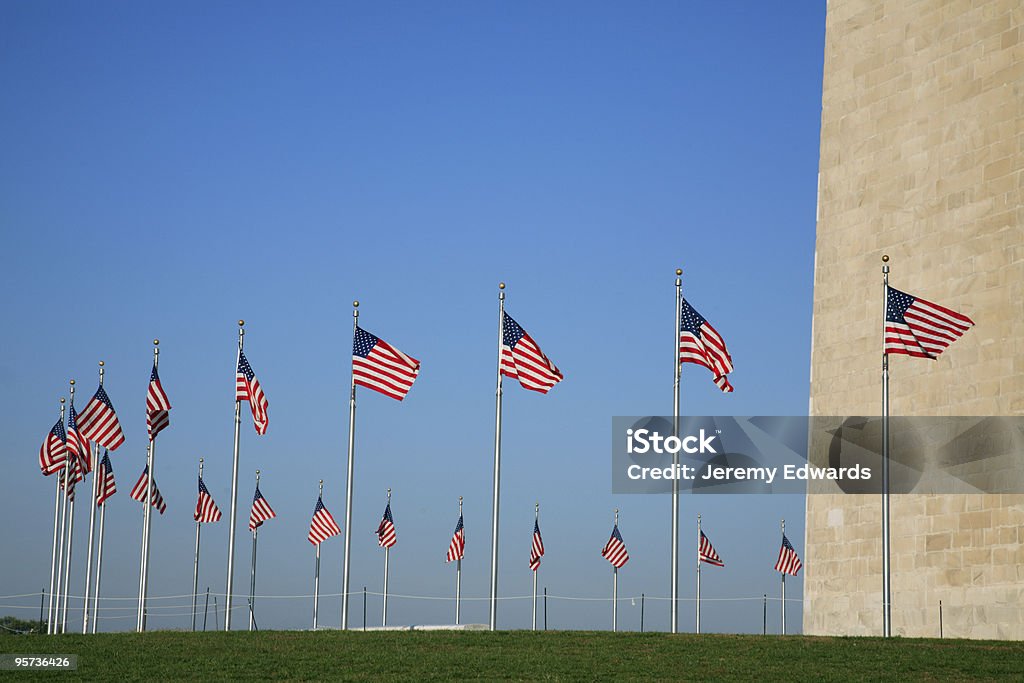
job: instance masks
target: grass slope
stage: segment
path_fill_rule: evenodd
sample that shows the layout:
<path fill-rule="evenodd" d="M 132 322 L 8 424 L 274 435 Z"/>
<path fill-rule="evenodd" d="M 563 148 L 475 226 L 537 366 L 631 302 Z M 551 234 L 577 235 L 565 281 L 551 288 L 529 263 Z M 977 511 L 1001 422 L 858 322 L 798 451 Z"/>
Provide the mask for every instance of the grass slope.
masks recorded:
<path fill-rule="evenodd" d="M 0 652 L 30 654 L 78 654 L 78 672 L 0 673 L 0 677 L 28 679 L 137 680 L 229 679 L 350 680 L 606 680 L 610 679 L 769 680 L 1020 680 L 1024 679 L 1024 642 L 947 640 L 752 636 L 587 632 L 319 632 L 239 632 L 116 634 L 11 637 L 0 640 Z"/>

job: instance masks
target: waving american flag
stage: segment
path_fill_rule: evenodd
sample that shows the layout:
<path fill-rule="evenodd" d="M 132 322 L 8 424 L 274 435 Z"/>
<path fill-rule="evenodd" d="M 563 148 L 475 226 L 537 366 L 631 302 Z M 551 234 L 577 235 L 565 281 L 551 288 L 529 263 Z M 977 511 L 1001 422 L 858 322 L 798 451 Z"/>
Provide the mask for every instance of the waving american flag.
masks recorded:
<path fill-rule="evenodd" d="M 97 506 L 101 506 L 105 504 L 106 500 L 116 493 L 116 485 L 112 468 L 108 453 L 105 451 L 104 456 L 101 460 L 96 474 L 98 485 L 96 502 Z"/>
<path fill-rule="evenodd" d="M 222 514 L 200 476 L 198 479 L 198 496 L 196 509 L 194 513 L 194 518 L 197 522 L 206 523 L 218 522 L 221 518 Z"/>
<path fill-rule="evenodd" d="M 713 547 L 706 535 L 701 530 L 698 549 L 698 560 L 719 567 L 725 567 L 724 563 Z"/>
<path fill-rule="evenodd" d="M 155 479 L 150 479 L 147 465 L 130 493 L 130 497 L 139 502 L 145 505 L 147 497 L 147 488 L 152 488 L 151 499 L 151 505 L 157 509 L 161 515 L 165 513 L 167 506 L 155 482 Z"/>
<path fill-rule="evenodd" d="M 784 533 L 783 533 L 779 556 L 775 566 L 775 570 L 781 573 L 788 574 L 796 576 L 802 567 L 802 564 L 794 548 Z"/>
<path fill-rule="evenodd" d="M 77 419 L 80 433 L 85 439 L 93 441 L 111 451 L 115 450 L 126 441 L 113 405 L 102 384 L 101 384 L 92 398 Z"/>
<path fill-rule="evenodd" d="M 916 357 L 935 359 L 954 341 L 960 337 L 975 324 L 968 317 L 941 306 L 889 287 L 886 293 L 886 313 L 884 331 L 884 353 L 904 354 Z"/>
<path fill-rule="evenodd" d="M 465 533 L 463 519 L 461 513 L 448 548 L 446 562 L 463 559 L 465 548 Z"/>
<path fill-rule="evenodd" d="M 545 553 L 543 542 L 539 526 L 539 520 L 535 520 L 535 525 L 532 537 L 532 541 L 531 548 L 529 565 L 531 570 L 537 571 L 541 564 L 541 558 Z"/>
<path fill-rule="evenodd" d="M 65 464 L 66 457 L 66 434 L 63 424 L 63 419 L 59 418 L 47 435 L 40 449 L 39 458 L 40 467 L 43 474 L 47 476 L 61 471 Z"/>
<path fill-rule="evenodd" d="M 420 362 L 368 332 L 357 326 L 353 341 L 353 379 L 355 384 L 371 389 L 397 400 L 402 400 L 410 390 L 420 370 Z"/>
<path fill-rule="evenodd" d="M 389 501 L 388 501 L 381 521 L 376 532 L 378 537 L 378 543 L 380 547 L 389 548 L 395 545 L 397 541 L 396 532 Z"/>
<path fill-rule="evenodd" d="M 91 472 L 92 466 L 90 455 L 90 451 L 87 439 L 83 437 L 77 423 L 77 415 L 72 397 L 69 408 L 67 431 L 67 449 L 69 456 L 79 458 L 80 469 L 83 474 Z"/>
<path fill-rule="evenodd" d="M 168 397 L 162 386 L 158 373 L 155 362 L 152 369 L 146 397 L 147 425 L 149 439 L 155 439 L 156 435 L 169 425 L 169 411 L 171 407 Z"/>
<path fill-rule="evenodd" d="M 239 351 L 238 365 L 236 373 L 236 402 L 249 401 L 255 428 L 258 435 L 262 435 L 266 433 L 268 425 L 268 402 L 251 366 L 243 353 Z"/>
<path fill-rule="evenodd" d="M 714 383 L 724 392 L 730 392 L 734 390 L 727 376 L 733 369 L 732 359 L 721 336 L 684 298 L 681 302 L 679 340 L 679 363 L 693 363 L 707 368 L 712 372 Z"/>
<path fill-rule="evenodd" d="M 548 358 L 529 334 L 513 319 L 507 313 L 503 313 L 502 326 L 502 343 L 500 369 L 501 374 L 518 380 L 523 388 L 545 394 L 556 384 L 564 378 L 562 373 Z"/>
<path fill-rule="evenodd" d="M 313 545 L 318 545 L 327 539 L 333 536 L 339 535 L 342 532 L 331 514 L 322 503 L 322 497 L 318 497 L 307 538 Z"/>
<path fill-rule="evenodd" d="M 263 524 L 264 521 L 274 518 L 276 514 L 261 493 L 257 483 L 254 495 L 254 498 L 251 510 L 249 524 L 249 529 L 254 530 Z"/>
<path fill-rule="evenodd" d="M 616 524 L 608 541 L 601 553 L 615 568 L 620 568 L 626 564 L 629 560 L 629 556 L 621 535 Z"/>

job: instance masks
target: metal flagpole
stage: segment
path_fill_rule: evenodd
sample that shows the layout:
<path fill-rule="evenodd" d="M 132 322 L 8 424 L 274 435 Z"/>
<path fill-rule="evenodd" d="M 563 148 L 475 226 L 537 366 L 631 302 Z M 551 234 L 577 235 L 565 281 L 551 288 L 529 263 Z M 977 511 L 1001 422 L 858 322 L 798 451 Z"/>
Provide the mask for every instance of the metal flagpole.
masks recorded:
<path fill-rule="evenodd" d="M 538 577 L 539 567 L 533 570 L 533 584 L 532 607 L 532 630 L 537 631 L 537 597 Z M 535 524 L 539 524 L 539 503 L 535 503 Z M 531 553 L 533 540 L 531 535 Z"/>
<path fill-rule="evenodd" d="M 679 561 L 679 479 L 673 476 L 672 482 L 671 517 L 671 569 L 670 627 L 671 633 L 678 633 Z M 679 354 L 682 292 L 681 269 L 677 268 L 675 284 L 675 310 L 674 343 L 673 436 L 679 438 L 680 408 L 680 389 L 681 369 Z M 679 471 L 679 455 L 678 451 L 673 454 L 673 472 Z"/>
<path fill-rule="evenodd" d="M 47 615 L 47 634 L 55 633 L 54 627 L 55 621 L 54 616 L 54 594 L 59 574 L 58 563 L 58 529 L 63 527 L 59 524 L 60 518 L 60 510 L 61 490 L 60 481 L 61 473 L 57 471 L 55 479 L 54 522 L 51 561 L 51 569 Z M 65 411 L 65 400 L 62 396 L 60 400 L 60 422 L 63 426 Z"/>
<path fill-rule="evenodd" d="M 781 625 L 782 635 L 786 635 L 786 584 L 785 580 L 786 576 L 786 572 L 784 570 L 781 574 Z M 785 520 L 781 519 L 781 529 L 784 538 L 785 536 Z"/>
<path fill-rule="evenodd" d="M 613 581 L 612 604 L 612 630 L 613 632 L 617 631 L 617 598 L 618 592 L 617 571 L 617 567 L 613 565 Z M 618 510 L 616 507 L 615 512 L 615 525 L 617 528 L 618 514 Z"/>
<path fill-rule="evenodd" d="M 103 551 L 105 520 L 106 501 L 100 506 L 99 529 L 97 543 L 97 553 L 96 576 L 93 600 L 93 610 L 92 633 L 97 633 L 97 628 L 99 615 L 98 611 L 99 607 L 98 603 L 100 591 Z"/>
<path fill-rule="evenodd" d="M 701 514 L 697 515 L 697 556 L 696 579 L 696 627 L 695 631 L 698 635 L 701 631 L 701 568 L 700 553 L 701 531 Z"/>
<path fill-rule="evenodd" d="M 92 497 L 89 503 L 90 510 L 87 558 L 87 566 L 83 607 L 83 634 L 88 633 L 89 611 L 89 601 L 92 571 L 92 564 L 94 545 L 95 513 L 95 502 L 98 492 L 98 484 L 97 477 L 98 471 L 99 444 L 93 443 L 94 449 L 91 456 L 92 482 Z M 103 386 L 104 372 L 104 361 L 100 360 L 99 365 L 99 384 Z"/>
<path fill-rule="evenodd" d="M 249 597 L 249 631 L 253 631 L 255 627 L 254 606 L 256 575 L 257 544 L 258 536 L 258 525 L 253 531 L 250 586 Z M 260 470 L 256 469 L 256 488 L 258 488 L 260 477 Z"/>
<path fill-rule="evenodd" d="M 72 556 L 74 519 L 74 500 L 69 498 L 69 493 L 73 484 L 70 479 L 74 474 L 71 467 L 72 458 L 68 457 L 65 464 L 65 495 L 66 513 L 65 517 L 66 527 L 66 549 L 63 568 L 64 576 L 61 594 L 62 605 L 61 610 L 61 633 L 65 633 L 67 624 L 68 597 Z M 72 406 L 75 390 L 75 380 L 71 379 L 70 384 L 70 399 Z"/>
<path fill-rule="evenodd" d="M 461 558 L 457 559 L 456 572 L 456 587 L 455 624 L 460 625 L 461 605 Z M 463 497 L 459 495 L 459 517 L 462 518 L 463 501 Z"/>
<path fill-rule="evenodd" d="M 196 523 L 195 550 L 194 559 L 194 573 L 192 603 L 192 631 L 196 632 L 197 604 L 198 582 L 198 576 L 200 552 L 200 536 L 201 522 L 197 518 Z M 199 464 L 198 477 L 201 482 L 202 479 L 204 458 L 199 458 Z"/>
<path fill-rule="evenodd" d="M 237 387 L 236 390 L 232 475 L 231 504 L 229 522 L 229 537 L 227 559 L 227 570 L 225 604 L 225 615 L 224 630 L 231 630 L 231 618 L 234 562 L 235 532 L 237 509 L 237 498 L 241 412 L 241 401 L 237 399 Z M 244 320 L 239 320 L 238 345 L 236 360 L 236 388 L 237 386 L 237 371 L 244 343 Z"/>
<path fill-rule="evenodd" d="M 383 603 L 382 626 L 387 626 L 387 614 L 388 592 L 389 560 L 389 547 L 385 547 L 384 566 L 383 593 Z M 387 504 L 390 505 L 391 489 L 387 488 Z"/>
<path fill-rule="evenodd" d="M 494 449 L 492 524 L 491 572 L 490 583 L 490 608 L 489 627 L 491 631 L 496 629 L 498 554 L 499 518 L 500 474 L 501 434 L 502 410 L 502 382 L 501 365 L 503 341 L 503 331 L 505 290 L 505 283 L 501 282 L 499 286 L 499 306 L 497 348 L 496 413 Z"/>
<path fill-rule="evenodd" d="M 890 449 L 889 426 L 889 379 L 888 356 L 884 349 L 885 324 L 888 302 L 888 278 L 889 272 L 888 255 L 883 255 L 882 259 L 883 287 L 884 291 L 882 328 L 883 332 L 882 381 L 883 414 L 882 431 L 883 446 L 882 519 L 883 569 L 883 637 L 891 637 L 891 588 L 890 543 Z"/>
<path fill-rule="evenodd" d="M 141 566 L 140 571 L 140 585 L 138 623 L 138 632 L 144 632 L 146 628 L 147 612 L 148 582 L 153 496 L 155 488 L 155 441 L 153 435 L 150 435 L 147 463 L 148 477 L 148 484 L 146 492 Z M 154 368 L 158 366 L 159 356 L 159 339 L 153 339 Z"/>
<path fill-rule="evenodd" d="M 318 611 L 319 589 L 320 561 L 320 543 L 317 543 L 315 549 L 315 566 L 314 583 L 313 606 L 313 630 L 316 630 L 318 625 Z M 319 482 L 319 496 L 322 500 L 323 482 L 322 478 Z"/>
<path fill-rule="evenodd" d="M 353 490 L 354 462 L 354 436 L 356 405 L 356 388 L 353 365 L 350 387 L 348 448 L 346 494 L 346 506 L 344 531 L 345 537 L 345 543 L 343 567 L 343 583 L 341 629 L 346 630 L 348 626 L 351 536 L 351 522 Z M 358 328 L 359 303 L 357 299 L 353 304 L 353 344 Z"/>

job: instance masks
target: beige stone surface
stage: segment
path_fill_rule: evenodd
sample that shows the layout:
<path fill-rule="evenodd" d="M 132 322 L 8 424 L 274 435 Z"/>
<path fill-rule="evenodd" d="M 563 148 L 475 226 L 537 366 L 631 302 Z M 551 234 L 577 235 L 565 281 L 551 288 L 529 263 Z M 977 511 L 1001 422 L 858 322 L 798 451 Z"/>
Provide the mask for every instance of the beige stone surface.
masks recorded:
<path fill-rule="evenodd" d="M 828 0 L 826 24 L 813 325 L 810 412 L 817 415 L 881 414 L 881 254 L 890 254 L 893 286 L 963 312 L 977 325 L 935 361 L 893 356 L 891 363 L 891 410 L 894 415 L 1024 415 L 1024 28 L 1024 4 L 1019 0 L 924 0 L 880 3 L 873 0 Z M 934 496 L 901 495 L 892 497 L 893 633 L 901 636 L 937 636 L 940 599 L 946 637 L 1023 639 L 1024 630 L 1024 495 L 960 495 Z M 804 631 L 811 634 L 881 634 L 882 624 L 881 506 L 879 496 L 810 495 L 807 502 Z"/>

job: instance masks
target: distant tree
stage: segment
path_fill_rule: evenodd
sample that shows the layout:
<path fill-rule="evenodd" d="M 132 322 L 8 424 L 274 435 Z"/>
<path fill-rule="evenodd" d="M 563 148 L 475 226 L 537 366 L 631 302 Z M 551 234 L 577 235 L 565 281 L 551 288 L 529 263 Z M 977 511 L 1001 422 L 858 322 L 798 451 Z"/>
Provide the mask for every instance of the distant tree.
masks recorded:
<path fill-rule="evenodd" d="M 25 620 L 12 616 L 2 616 L 0 619 L 0 636 L 7 635 L 19 635 L 23 633 L 46 633 L 46 622 L 35 620 Z"/>

